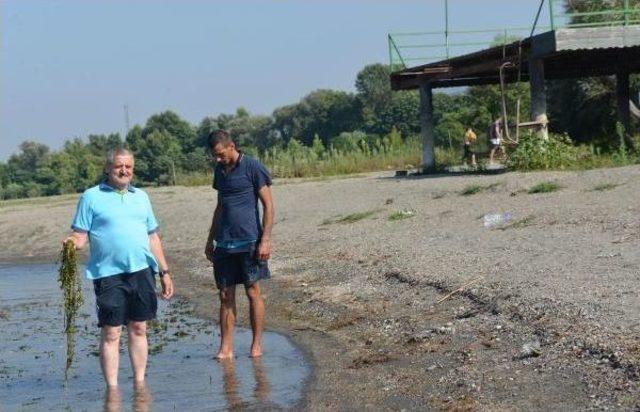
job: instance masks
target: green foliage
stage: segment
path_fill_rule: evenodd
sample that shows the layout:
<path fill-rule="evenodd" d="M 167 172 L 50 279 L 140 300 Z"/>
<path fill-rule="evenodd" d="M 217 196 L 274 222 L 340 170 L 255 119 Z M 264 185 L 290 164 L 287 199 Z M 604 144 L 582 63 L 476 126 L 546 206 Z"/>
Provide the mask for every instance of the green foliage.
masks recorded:
<path fill-rule="evenodd" d="M 447 147 L 436 147 L 435 152 L 435 161 L 438 169 L 443 169 L 447 167 L 456 165 L 460 163 L 461 154 L 461 150 L 455 147 L 451 149 Z"/>
<path fill-rule="evenodd" d="M 197 137 L 195 128 L 175 113 L 171 111 L 165 111 L 165 112 L 151 116 L 147 121 L 145 126 L 142 130 L 142 137 L 145 141 L 149 136 L 155 132 L 164 132 L 164 134 L 169 135 L 176 139 L 182 149 L 186 151 L 190 151 L 196 147 L 196 139 Z"/>
<path fill-rule="evenodd" d="M 542 182 L 537 184 L 533 186 L 527 190 L 527 193 L 531 194 L 544 193 L 548 193 L 557 191 L 563 187 L 554 182 L 546 181 L 548 182 Z"/>
<path fill-rule="evenodd" d="M 622 10 L 626 2 L 630 9 L 640 9 L 640 0 L 586 0 L 578 1 L 566 0 L 564 6 L 565 12 L 570 14 L 570 24 L 589 24 L 623 22 L 625 18 L 624 13 L 615 13 L 603 15 L 584 15 L 581 13 L 588 13 L 617 9 Z M 636 20 L 640 19 L 640 12 L 636 11 L 627 15 L 629 20 Z"/>
<path fill-rule="evenodd" d="M 394 212 L 388 218 L 389 221 L 395 221 L 402 220 L 413 217 L 415 216 L 415 212 L 412 210 L 402 210 Z"/>
<path fill-rule="evenodd" d="M 351 153 L 359 151 L 363 147 L 359 144 L 362 140 L 366 142 L 366 135 L 362 132 L 356 131 L 354 132 L 343 132 L 333 139 L 331 144 L 334 149 L 340 152 L 345 153 Z"/>
<path fill-rule="evenodd" d="M 369 210 L 371 211 L 358 212 L 350 214 L 340 217 L 335 220 L 335 223 L 341 223 L 345 224 L 358 222 L 358 221 L 369 218 L 375 215 L 379 210 Z"/>
<path fill-rule="evenodd" d="M 87 137 L 88 143 L 88 148 L 91 153 L 95 156 L 102 157 L 111 149 L 122 146 L 122 141 L 119 134 L 111 134 L 107 136 L 103 135 L 90 135 Z"/>
<path fill-rule="evenodd" d="M 331 138 L 338 135 L 342 132 L 356 129 L 360 122 L 360 115 L 355 96 L 346 92 L 330 90 L 317 90 L 304 97 L 299 103 L 274 110 L 273 116 L 275 128 L 285 141 L 298 137 L 306 145 L 310 145 L 317 133 L 325 146 L 329 146 Z"/>
<path fill-rule="evenodd" d="M 612 151 L 616 150 L 617 141 L 610 138 L 615 135 L 617 114 L 615 90 L 615 77 L 610 76 L 579 79 L 548 81 L 548 105 L 550 124 L 554 132 L 563 133 L 568 133 L 574 141 L 581 143 L 594 143 L 606 151 Z M 564 10 L 571 14 L 569 24 L 596 24 L 606 22 L 618 24 L 624 20 L 624 15 L 620 13 L 601 15 L 579 15 L 575 13 L 583 13 L 621 9 L 624 4 L 623 0 L 606 0 L 572 1 L 566 0 Z M 640 78 L 638 74 L 630 75 L 631 90 L 637 90 L 640 85 Z M 630 8 L 640 9 L 640 0 L 627 0 Z M 627 15 L 630 20 L 640 20 L 640 11 Z M 632 129 L 628 133 L 633 134 Z"/>
<path fill-rule="evenodd" d="M 325 147 L 322 142 L 322 141 L 317 134 L 316 134 L 312 143 L 312 145 L 311 149 L 317 159 L 321 159 L 325 153 Z"/>
<path fill-rule="evenodd" d="M 620 186 L 620 184 L 610 183 L 603 183 L 605 184 L 601 184 L 597 185 L 590 190 L 593 191 L 604 191 L 611 190 L 619 186 Z"/>
<path fill-rule="evenodd" d="M 372 64 L 364 67 L 355 77 L 356 94 L 333 90 L 315 90 L 296 103 L 276 108 L 271 115 L 254 115 L 241 106 L 233 113 L 206 117 L 195 127 L 174 112 L 166 111 L 150 116 L 144 125 L 135 125 L 127 133 L 123 143 L 135 154 L 136 185 L 209 184 L 212 162 L 207 140 L 210 132 L 219 128 L 229 129 L 241 151 L 261 159 L 276 177 L 311 177 L 394 169 L 410 169 L 421 165 L 422 144 L 418 136 L 420 131 L 419 98 L 417 91 L 391 91 L 388 65 Z M 628 131 L 615 123 L 616 116 L 613 79 L 606 78 L 596 81 L 590 79 L 567 83 L 558 80 L 549 86 L 551 126 L 572 136 L 573 142 L 586 142 L 590 145 L 574 146 L 567 136 L 552 135 L 547 142 L 525 134 L 508 158 L 510 168 L 520 170 L 610 167 L 636 163 L 640 160 L 633 144 L 634 123 Z M 84 139 L 69 139 L 59 151 L 52 151 L 45 145 L 27 140 L 6 163 L 0 162 L 0 199 L 8 199 L 80 192 L 104 179 L 105 152 L 123 142 L 118 134 L 88 136 Z M 472 127 L 478 137 L 472 148 L 478 154 L 488 151 L 486 133 L 490 124 L 502 111 L 500 86 L 475 86 L 456 94 L 435 93 L 433 98 L 436 165 L 438 169 L 460 164 L 465 127 Z M 506 85 L 507 112 L 511 125 L 515 120 L 516 101 L 520 99 L 520 112 L 525 119 L 530 110 L 528 83 Z M 631 76 L 632 88 L 640 86 L 640 78 Z M 496 45 L 505 40 L 497 36 Z"/>
<path fill-rule="evenodd" d="M 548 82 L 548 108 L 550 124 L 554 132 L 566 133 L 573 137 L 573 140 L 579 143 L 595 141 L 597 145 L 607 150 L 614 148 L 617 142 L 604 137 L 613 135 L 615 131 L 615 121 L 617 114 L 615 95 L 615 77 L 599 77 L 596 78 L 557 80 Z"/>
<path fill-rule="evenodd" d="M 64 325 L 64 330 L 67 336 L 67 345 L 65 371 L 65 381 L 66 383 L 68 371 L 73 361 L 74 353 L 74 346 L 75 320 L 80 309 L 83 303 L 82 289 L 82 285 L 79 273 L 77 267 L 77 260 L 75 248 L 75 244 L 71 241 L 67 241 L 61 251 L 60 260 L 59 276 L 58 280 L 63 293 Z"/>
<path fill-rule="evenodd" d="M 180 141 L 166 130 L 154 130 L 144 138 L 142 145 L 135 154 L 135 163 L 136 173 L 144 180 L 148 182 L 154 182 L 158 184 L 166 184 L 174 181 L 174 177 L 182 159 Z"/>
<path fill-rule="evenodd" d="M 210 186 L 212 183 L 212 176 L 210 172 L 204 171 L 195 172 L 181 173 L 177 174 L 176 185 L 185 186 Z"/>
<path fill-rule="evenodd" d="M 321 152 L 314 148 L 303 145 L 300 141 L 293 139 L 284 147 L 275 146 L 267 150 L 259 159 L 267 165 L 274 177 L 302 177 L 323 176 L 355 173 L 385 169 L 401 168 L 405 169 L 420 163 L 421 147 L 419 140 L 415 138 L 407 139 L 399 148 L 392 150 L 389 138 L 381 139 L 366 139 L 366 135 L 360 132 L 346 133 L 343 138 L 346 142 L 341 143 L 342 147 L 348 147 L 352 150 L 339 150 L 335 147 L 331 147 Z M 360 140 L 353 144 L 356 140 L 353 136 L 359 136 Z"/>
<path fill-rule="evenodd" d="M 482 187 L 481 185 L 473 184 L 465 187 L 460 193 L 460 195 L 465 196 L 472 195 L 481 192 L 483 188 Z"/>
<path fill-rule="evenodd" d="M 467 196 L 479 193 L 485 191 L 492 190 L 500 186 L 502 184 L 498 182 L 490 184 L 487 185 L 471 184 L 465 187 L 460 193 L 460 195 L 465 196 Z"/>
<path fill-rule="evenodd" d="M 376 134 L 382 134 L 387 133 L 393 128 L 397 129 L 404 136 L 419 133 L 419 97 L 417 92 L 401 91 L 392 92 L 389 77 L 391 72 L 387 65 L 373 64 L 365 67 L 357 75 L 355 85 L 357 92 L 356 98 L 361 110 L 362 127 L 365 132 Z"/>
<path fill-rule="evenodd" d="M 24 192 L 23 188 L 20 184 L 14 183 L 10 183 L 5 187 L 3 189 L 3 199 L 17 199 L 23 197 L 23 192 Z"/>
<path fill-rule="evenodd" d="M 508 154 L 508 164 L 510 168 L 518 170 L 557 169 L 564 169 L 569 168 L 575 165 L 578 158 L 578 151 L 571 143 L 570 139 L 565 135 L 558 135 L 550 134 L 548 139 L 541 138 L 531 133 L 521 136 L 518 145 L 515 150 Z"/>

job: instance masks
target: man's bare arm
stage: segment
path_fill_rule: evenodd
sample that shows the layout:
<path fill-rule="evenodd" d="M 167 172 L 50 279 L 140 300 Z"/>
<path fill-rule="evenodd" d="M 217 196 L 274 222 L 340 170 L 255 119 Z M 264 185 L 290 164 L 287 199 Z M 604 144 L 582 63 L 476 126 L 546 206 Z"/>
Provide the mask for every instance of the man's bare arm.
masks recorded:
<path fill-rule="evenodd" d="M 149 234 L 149 241 L 150 249 L 154 256 L 155 256 L 161 270 L 167 270 L 168 266 L 163 250 L 160 238 L 157 232 L 152 232 L 154 233 Z"/>
<path fill-rule="evenodd" d="M 259 190 L 258 195 L 263 207 L 262 232 L 262 237 L 258 246 L 258 258 L 262 260 L 266 260 L 270 258 L 271 248 L 271 237 L 274 221 L 275 211 L 272 194 L 271 187 L 266 185 Z"/>
<path fill-rule="evenodd" d="M 153 254 L 158 262 L 161 270 L 168 270 L 168 266 L 163 250 L 160 238 L 157 232 L 149 234 L 149 241 L 150 249 Z M 173 296 L 174 290 L 172 280 L 168 273 L 160 277 L 160 281 L 162 286 L 162 297 L 165 299 L 169 299 Z"/>

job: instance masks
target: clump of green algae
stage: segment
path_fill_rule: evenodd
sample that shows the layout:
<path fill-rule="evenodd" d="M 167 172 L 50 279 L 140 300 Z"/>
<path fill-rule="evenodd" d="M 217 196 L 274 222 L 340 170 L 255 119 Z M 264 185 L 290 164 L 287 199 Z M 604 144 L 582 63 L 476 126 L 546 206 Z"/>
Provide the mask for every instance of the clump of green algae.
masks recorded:
<path fill-rule="evenodd" d="M 64 243 L 60 258 L 61 264 L 60 264 L 58 281 L 63 292 L 64 324 L 64 330 L 67 336 L 67 354 L 65 370 L 65 382 L 67 381 L 68 373 L 73 361 L 74 349 L 75 320 L 79 310 L 83 303 L 81 279 L 78 272 L 75 245 L 73 241 L 70 240 Z"/>

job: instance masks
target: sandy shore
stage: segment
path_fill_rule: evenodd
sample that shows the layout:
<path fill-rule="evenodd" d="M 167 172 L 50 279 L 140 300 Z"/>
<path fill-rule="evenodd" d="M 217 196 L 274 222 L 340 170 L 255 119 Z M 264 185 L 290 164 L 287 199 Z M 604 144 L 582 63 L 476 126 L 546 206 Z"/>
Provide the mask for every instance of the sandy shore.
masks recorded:
<path fill-rule="evenodd" d="M 283 331 L 309 352 L 316 368 L 303 408 L 315 410 L 340 409 L 529 410 L 640 409 L 640 270 L 640 190 L 640 166 L 582 172 L 511 173 L 491 176 L 455 176 L 395 179 L 390 172 L 348 178 L 307 181 L 275 181 L 276 223 L 274 234 L 273 280 L 265 284 L 270 328 Z M 218 311 L 211 269 L 201 253 L 215 203 L 215 192 L 208 187 L 148 189 L 161 224 L 163 240 L 173 266 L 179 293 L 196 303 L 200 315 L 210 318 Z M 54 256 L 73 216 L 77 195 L 3 203 L 0 209 L 0 261 L 41 260 Z M 502 228 L 486 229 L 482 217 L 490 212 L 511 212 L 511 222 Z M 562 187 L 553 193 L 527 194 L 529 188 L 542 181 L 554 181 Z M 398 220 L 388 220 L 393 213 L 409 210 L 413 216 Z M 460 195 L 471 184 L 483 190 L 473 195 Z M 239 299 L 242 322 L 246 322 L 245 299 Z"/>

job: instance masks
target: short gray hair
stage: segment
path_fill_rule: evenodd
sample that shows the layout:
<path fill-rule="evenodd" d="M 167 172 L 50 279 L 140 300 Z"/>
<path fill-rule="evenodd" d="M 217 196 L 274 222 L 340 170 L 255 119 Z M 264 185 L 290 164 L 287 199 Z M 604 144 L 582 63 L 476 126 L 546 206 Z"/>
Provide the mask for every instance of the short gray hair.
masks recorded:
<path fill-rule="evenodd" d="M 118 156 L 130 156 L 134 159 L 134 155 L 133 152 L 126 148 L 120 146 L 112 148 L 108 152 L 106 158 L 106 166 L 107 168 L 111 166 L 115 163 L 115 158 Z"/>

